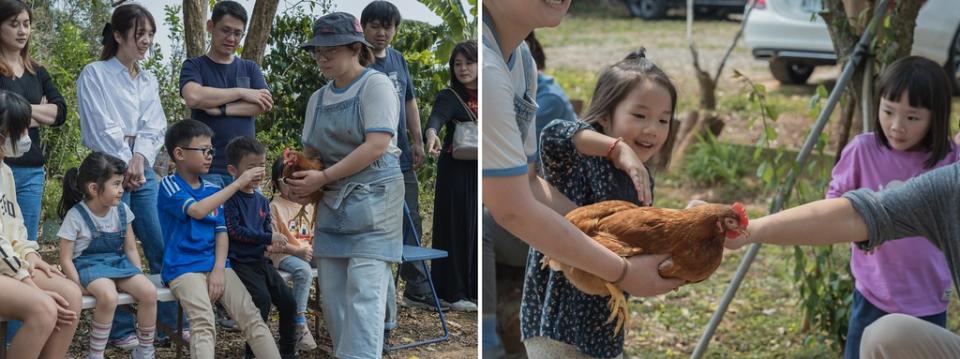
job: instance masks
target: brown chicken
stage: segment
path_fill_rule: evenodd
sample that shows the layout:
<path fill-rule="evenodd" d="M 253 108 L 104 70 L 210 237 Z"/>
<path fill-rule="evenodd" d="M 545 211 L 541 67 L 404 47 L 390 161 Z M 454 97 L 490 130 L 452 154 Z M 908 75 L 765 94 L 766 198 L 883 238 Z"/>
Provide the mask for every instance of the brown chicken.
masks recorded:
<path fill-rule="evenodd" d="M 282 173 L 282 178 L 286 179 L 292 177 L 292 174 L 299 171 L 314 170 L 323 170 L 324 166 L 318 159 L 313 159 L 305 155 L 304 153 L 286 148 L 283 153 L 283 157 L 284 169 Z M 294 218 L 297 222 L 304 220 L 310 224 L 312 228 L 315 223 L 315 218 L 307 218 L 306 206 L 303 206 Z M 308 195 L 309 202 L 314 204 L 316 209 L 321 200 L 323 193 L 322 189 Z"/>
<path fill-rule="evenodd" d="M 670 254 L 668 258 L 660 264 L 658 271 L 663 278 L 678 278 L 690 283 L 700 282 L 708 277 L 720 266 L 725 238 L 733 238 L 747 232 L 748 220 L 742 205 L 738 202 L 732 205 L 706 204 L 682 210 L 642 207 L 626 201 L 605 201 L 575 209 L 566 215 L 567 219 L 597 242 L 622 257 L 644 254 Z M 587 272 L 544 257 L 542 264 L 556 271 L 561 271 L 574 286 L 587 294 L 611 296 L 609 305 L 612 311 L 607 323 L 616 319 L 615 334 L 627 325 L 626 298 L 617 286 Z"/>

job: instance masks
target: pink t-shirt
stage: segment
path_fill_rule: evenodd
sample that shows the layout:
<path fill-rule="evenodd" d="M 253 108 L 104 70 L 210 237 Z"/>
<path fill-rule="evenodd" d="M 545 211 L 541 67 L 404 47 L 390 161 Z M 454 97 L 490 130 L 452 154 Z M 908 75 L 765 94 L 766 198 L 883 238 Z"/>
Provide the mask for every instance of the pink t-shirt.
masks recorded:
<path fill-rule="evenodd" d="M 943 253 L 924 237 L 909 237 L 884 243 L 869 253 L 852 246 L 851 268 L 857 290 L 876 307 L 888 313 L 900 313 L 915 316 L 927 316 L 941 313 L 947 309 L 951 287 L 950 273 Z M 876 191 L 901 185 L 907 180 L 928 171 L 923 165 L 929 157 L 928 151 L 906 152 L 887 148 L 877 143 L 874 132 L 858 135 L 844 150 L 840 160 L 833 169 L 832 176 L 826 198 L 840 197 L 843 193 L 861 188 L 868 188 Z M 951 150 L 935 167 L 941 167 L 958 161 L 957 148 L 951 143 Z"/>

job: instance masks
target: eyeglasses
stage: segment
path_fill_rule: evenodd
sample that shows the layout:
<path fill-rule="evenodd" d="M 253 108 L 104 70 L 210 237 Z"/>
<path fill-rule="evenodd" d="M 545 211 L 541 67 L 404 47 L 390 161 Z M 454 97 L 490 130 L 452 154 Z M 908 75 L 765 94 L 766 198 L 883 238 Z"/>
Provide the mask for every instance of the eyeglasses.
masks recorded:
<path fill-rule="evenodd" d="M 215 149 L 211 147 L 203 147 L 199 148 L 187 147 L 179 147 L 183 150 L 197 151 L 201 152 L 204 156 L 208 156 L 213 157 L 215 154 Z"/>
<path fill-rule="evenodd" d="M 244 37 L 245 33 L 245 32 L 240 30 L 234 31 L 229 31 L 231 30 L 224 28 L 218 29 L 218 30 L 223 37 L 228 38 L 232 36 L 236 37 L 238 40 Z"/>
<path fill-rule="evenodd" d="M 338 52 L 343 46 L 333 46 L 331 47 L 314 47 L 313 53 L 315 57 L 325 59 L 323 60 L 328 60 Z"/>

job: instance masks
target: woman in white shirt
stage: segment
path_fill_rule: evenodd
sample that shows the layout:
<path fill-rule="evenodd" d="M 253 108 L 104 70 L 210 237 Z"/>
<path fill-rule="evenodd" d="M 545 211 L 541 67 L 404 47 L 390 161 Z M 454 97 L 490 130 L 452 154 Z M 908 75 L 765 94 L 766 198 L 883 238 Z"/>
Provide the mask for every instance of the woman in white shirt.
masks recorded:
<path fill-rule="evenodd" d="M 141 242 L 151 273 L 159 273 L 162 264 L 163 250 L 162 235 L 157 212 L 158 181 L 151 167 L 162 145 L 167 121 L 161 105 L 158 82 L 154 74 L 144 71 L 138 64 L 152 47 L 156 26 L 153 16 L 142 5 L 128 4 L 116 8 L 109 23 L 103 30 L 103 50 L 100 60 L 86 65 L 77 81 L 77 87 L 82 143 L 91 150 L 104 152 L 128 162 L 128 170 L 124 177 L 124 200 L 134 213 L 133 230 Z M 112 341 L 122 347 L 135 340 L 132 315 L 118 310 L 113 324 Z M 176 307 L 170 303 L 162 303 L 158 308 L 158 315 L 163 325 L 175 325 Z"/>

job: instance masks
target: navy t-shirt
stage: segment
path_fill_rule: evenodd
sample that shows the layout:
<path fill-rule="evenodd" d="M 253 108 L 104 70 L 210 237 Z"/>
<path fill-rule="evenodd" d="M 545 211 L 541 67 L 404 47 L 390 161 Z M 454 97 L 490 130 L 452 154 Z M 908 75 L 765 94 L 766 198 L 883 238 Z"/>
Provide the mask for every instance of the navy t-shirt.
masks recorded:
<path fill-rule="evenodd" d="M 241 78 L 247 79 L 243 87 L 255 89 L 268 89 L 260 67 L 255 62 L 236 57 L 231 64 L 221 64 L 216 62 L 204 55 L 184 61 L 180 77 L 180 90 L 189 82 L 196 82 L 202 86 L 226 89 L 240 87 Z M 228 174 L 225 148 L 228 142 L 236 137 L 241 136 L 255 137 L 255 126 L 254 117 L 210 116 L 204 110 L 192 109 L 191 114 L 192 119 L 198 120 L 209 126 L 214 132 L 212 142 L 216 152 L 209 173 Z"/>
<path fill-rule="evenodd" d="M 401 149 L 400 164 L 401 170 L 406 171 L 412 169 L 413 165 L 412 156 L 406 130 L 406 121 L 405 104 L 416 97 L 415 91 L 409 73 L 407 63 L 401 53 L 389 46 L 386 50 L 386 56 L 382 58 L 376 58 L 376 62 L 369 67 L 385 74 L 391 79 L 400 100 L 399 117 L 397 146 Z"/>

